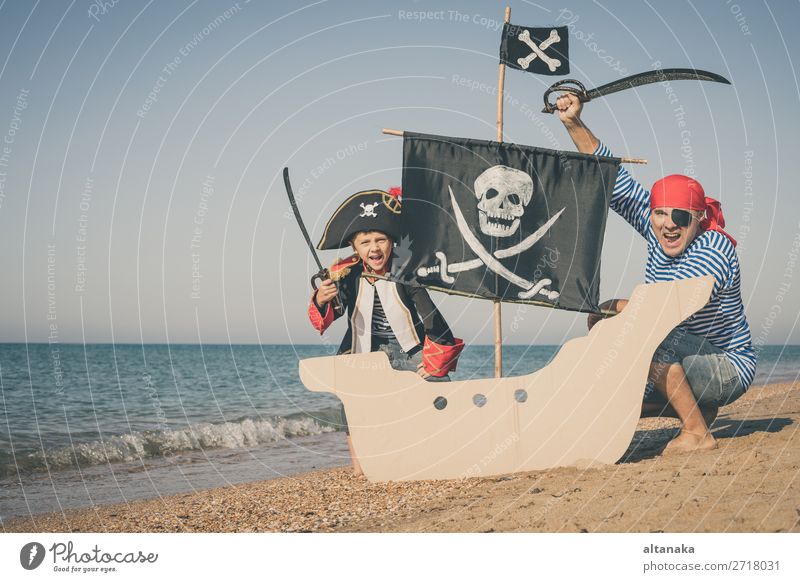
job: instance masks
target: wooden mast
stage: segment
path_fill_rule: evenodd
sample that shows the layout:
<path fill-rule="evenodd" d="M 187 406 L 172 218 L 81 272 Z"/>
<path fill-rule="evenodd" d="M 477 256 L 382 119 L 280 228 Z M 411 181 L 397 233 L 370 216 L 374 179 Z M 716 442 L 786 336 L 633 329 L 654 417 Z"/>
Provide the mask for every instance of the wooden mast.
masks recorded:
<path fill-rule="evenodd" d="M 498 300 L 493 301 L 495 357 L 495 378 L 502 378 L 502 317 L 501 302 Z M 498 84 L 497 107 L 497 135 L 496 139 L 499 143 L 503 141 L 503 116 L 504 94 L 505 64 L 501 62 L 499 65 Z M 509 24 L 511 8 L 507 6 L 505 9 L 504 19 L 504 23 Z"/>

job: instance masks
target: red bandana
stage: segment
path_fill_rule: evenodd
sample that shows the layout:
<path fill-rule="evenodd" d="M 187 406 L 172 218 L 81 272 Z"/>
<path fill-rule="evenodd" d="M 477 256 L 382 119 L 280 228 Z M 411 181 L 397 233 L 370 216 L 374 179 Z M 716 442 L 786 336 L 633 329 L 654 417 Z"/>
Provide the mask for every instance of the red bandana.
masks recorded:
<path fill-rule="evenodd" d="M 667 176 L 656 182 L 653 186 L 650 193 L 650 205 L 651 209 L 663 207 L 705 211 L 705 215 L 700 224 L 702 230 L 711 230 L 719 232 L 724 235 L 736 246 L 736 240 L 723 230 L 725 222 L 719 201 L 706 196 L 702 187 L 695 179 L 685 176 L 676 174 Z"/>

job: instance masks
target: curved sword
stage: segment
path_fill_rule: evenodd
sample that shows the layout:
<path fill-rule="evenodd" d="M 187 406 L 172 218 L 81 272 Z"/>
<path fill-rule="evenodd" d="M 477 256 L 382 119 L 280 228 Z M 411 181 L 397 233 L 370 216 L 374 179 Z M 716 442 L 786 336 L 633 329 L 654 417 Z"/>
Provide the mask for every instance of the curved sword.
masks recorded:
<path fill-rule="evenodd" d="M 331 277 L 329 270 L 323 267 L 300 214 L 293 192 L 289 177 L 289 171 L 286 166 L 283 170 L 283 175 L 285 187 L 289 201 L 297 223 L 304 237 L 319 270 L 311 279 L 311 285 L 313 289 L 317 289 L 316 280 L 322 281 Z M 339 295 L 335 295 L 331 303 L 334 310 L 338 315 L 344 314 L 344 308 Z M 338 290 L 338 283 L 336 285 Z"/>
<path fill-rule="evenodd" d="M 554 92 L 564 92 L 571 93 L 577 96 L 581 102 L 587 102 L 593 99 L 627 89 L 649 84 L 673 80 L 693 80 L 710 81 L 725 84 L 732 84 L 725 78 L 720 75 L 699 69 L 679 68 L 670 68 L 644 72 L 611 82 L 596 88 L 587 90 L 583 84 L 573 79 L 563 79 L 550 86 L 544 94 L 544 104 L 543 113 L 552 113 L 556 110 L 555 103 L 549 103 L 549 95 Z"/>

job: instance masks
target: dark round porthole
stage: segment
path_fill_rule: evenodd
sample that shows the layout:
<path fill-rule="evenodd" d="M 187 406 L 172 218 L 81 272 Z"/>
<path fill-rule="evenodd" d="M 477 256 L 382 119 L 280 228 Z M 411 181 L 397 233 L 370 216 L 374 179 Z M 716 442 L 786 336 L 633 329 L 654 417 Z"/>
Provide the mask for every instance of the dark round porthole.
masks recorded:
<path fill-rule="evenodd" d="M 478 408 L 482 407 L 486 404 L 487 400 L 486 396 L 482 394 L 478 393 L 473 396 L 473 402 Z"/>
<path fill-rule="evenodd" d="M 526 402 L 528 395 L 526 390 L 522 389 L 519 389 L 515 391 L 514 396 L 515 400 L 519 403 L 523 403 Z"/>
<path fill-rule="evenodd" d="M 434 407 L 438 410 L 443 410 L 447 405 L 447 399 L 441 396 L 437 396 L 439 397 L 436 397 L 433 403 Z"/>

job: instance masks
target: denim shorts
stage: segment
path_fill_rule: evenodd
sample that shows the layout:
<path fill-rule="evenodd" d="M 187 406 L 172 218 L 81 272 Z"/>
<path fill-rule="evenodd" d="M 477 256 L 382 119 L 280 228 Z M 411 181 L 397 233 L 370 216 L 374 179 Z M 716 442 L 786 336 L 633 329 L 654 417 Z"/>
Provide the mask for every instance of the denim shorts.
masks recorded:
<path fill-rule="evenodd" d="M 745 389 L 734 365 L 721 349 L 714 346 L 704 338 L 690 333 L 682 328 L 675 328 L 656 350 L 653 359 L 653 363 L 681 364 L 695 398 L 701 407 L 720 407 L 732 403 L 744 394 Z M 647 402 L 666 403 L 664 396 L 653 388 L 653 381 L 648 381 L 644 399 Z"/>
<path fill-rule="evenodd" d="M 396 370 L 417 372 L 419 366 L 422 362 L 422 348 L 418 346 L 406 353 L 395 338 L 373 338 L 373 351 L 381 351 L 387 354 L 391 367 Z M 443 377 L 437 377 L 429 376 L 426 380 L 430 382 L 450 382 L 449 374 Z M 349 436 L 349 430 L 343 404 L 341 407 L 341 422 L 345 429 Z"/>

